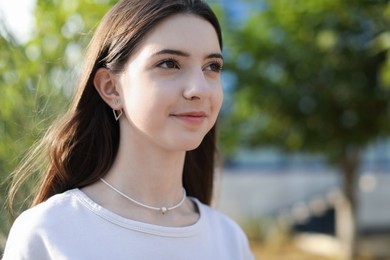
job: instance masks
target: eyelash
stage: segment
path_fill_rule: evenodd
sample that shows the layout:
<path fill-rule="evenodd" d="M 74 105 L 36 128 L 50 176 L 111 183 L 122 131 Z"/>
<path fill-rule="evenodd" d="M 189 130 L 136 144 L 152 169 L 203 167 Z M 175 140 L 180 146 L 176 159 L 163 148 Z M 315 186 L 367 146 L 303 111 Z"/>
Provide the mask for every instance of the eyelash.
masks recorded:
<path fill-rule="evenodd" d="M 179 63 L 178 60 L 177 60 L 173 58 L 168 58 L 159 62 L 156 66 L 164 69 L 180 69 Z M 212 71 L 218 73 L 219 73 L 222 71 L 223 67 L 222 63 L 219 61 L 215 60 L 206 65 L 205 68 L 213 66 L 217 67 L 216 68 L 208 70 L 208 71 Z M 171 66 L 167 66 L 168 63 L 172 63 L 173 67 Z"/>
<path fill-rule="evenodd" d="M 155 66 L 158 67 L 165 69 L 171 69 L 175 68 L 176 69 L 180 69 L 179 64 L 178 66 L 178 61 L 176 59 L 172 58 L 169 58 L 165 59 L 159 62 L 159 63 Z M 174 66 L 175 67 L 170 67 L 166 66 L 166 65 L 168 62 L 172 62 Z M 163 67 L 163 66 L 165 63 L 165 67 Z"/>
<path fill-rule="evenodd" d="M 213 61 L 206 66 L 207 67 L 216 66 L 216 68 L 215 69 L 211 69 L 211 71 L 219 73 L 222 71 L 223 67 L 222 63 L 220 61 L 214 60 L 216 61 Z"/>

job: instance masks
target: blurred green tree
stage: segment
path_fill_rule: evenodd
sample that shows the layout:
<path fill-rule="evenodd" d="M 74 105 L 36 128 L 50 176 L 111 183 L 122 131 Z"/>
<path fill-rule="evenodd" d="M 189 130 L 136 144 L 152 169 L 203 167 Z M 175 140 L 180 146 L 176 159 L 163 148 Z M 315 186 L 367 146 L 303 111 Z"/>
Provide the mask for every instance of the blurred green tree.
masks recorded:
<path fill-rule="evenodd" d="M 260 2 L 249 1 L 253 7 L 259 3 L 259 9 L 241 26 L 232 23 L 224 28 L 232 28 L 226 31 L 228 45 L 226 71 L 235 76 L 234 104 L 231 109 L 232 116 L 224 119 L 221 136 L 233 144 L 239 143 L 252 147 L 276 146 L 289 151 L 303 151 L 322 154 L 339 167 L 344 179 L 344 194 L 348 204 L 344 207 L 343 217 L 348 219 L 349 226 L 343 226 L 340 235 L 346 246 L 346 254 L 350 259 L 354 259 L 356 230 L 355 213 L 357 208 L 356 181 L 362 148 L 379 137 L 390 136 L 390 58 L 389 54 L 390 40 L 390 3 L 381 0 L 361 1 L 319 0 L 314 1 L 298 0 L 265 0 Z"/>
<path fill-rule="evenodd" d="M 76 84 L 78 71 L 82 63 L 84 50 L 92 35 L 92 31 L 104 14 L 116 0 L 79 0 L 55 1 L 38 0 L 35 9 L 35 26 L 31 38 L 26 42 L 19 42 L 7 28 L 5 23 L 0 23 L 3 33 L 0 37 L 0 102 L 1 106 L 0 113 L 0 180 L 7 180 L 0 188 L 0 203 L 4 206 L 8 183 L 7 177 L 21 160 L 26 152 L 36 139 L 43 134 L 49 124 L 63 112 Z M 6 236 L 10 228 L 11 220 L 4 207 L 2 207 L 0 217 L 0 256 L 2 252 L 1 238 Z M 18 196 L 22 204 L 33 187 L 33 182 L 28 182 Z"/>

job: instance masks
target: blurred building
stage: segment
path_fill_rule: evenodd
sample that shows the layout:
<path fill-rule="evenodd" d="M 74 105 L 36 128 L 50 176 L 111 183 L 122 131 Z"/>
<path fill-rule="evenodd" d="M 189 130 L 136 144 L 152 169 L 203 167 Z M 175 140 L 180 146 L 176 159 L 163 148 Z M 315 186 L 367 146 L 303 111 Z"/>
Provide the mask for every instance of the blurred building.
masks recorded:
<path fill-rule="evenodd" d="M 258 219 L 265 216 L 280 220 L 290 224 L 295 231 L 309 231 L 330 234 L 335 234 L 335 205 L 340 197 L 342 184 L 341 176 L 336 168 L 329 166 L 323 157 L 298 154 L 289 155 L 273 149 L 259 150 L 254 151 L 241 149 L 234 159 L 227 161 L 223 170 L 219 208 L 240 222 L 250 220 Z M 358 198 L 359 202 L 357 218 L 359 233 L 384 232 L 390 233 L 390 140 L 379 140 L 363 151 L 361 165 L 358 178 Z"/>

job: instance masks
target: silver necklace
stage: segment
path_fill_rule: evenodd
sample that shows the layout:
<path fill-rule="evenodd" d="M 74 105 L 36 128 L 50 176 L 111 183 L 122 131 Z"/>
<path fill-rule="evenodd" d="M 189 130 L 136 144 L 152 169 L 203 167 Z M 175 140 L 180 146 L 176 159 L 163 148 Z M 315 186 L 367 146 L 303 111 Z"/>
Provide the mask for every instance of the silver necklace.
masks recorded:
<path fill-rule="evenodd" d="M 137 201 L 134 199 L 128 196 L 114 187 L 102 178 L 100 178 L 101 181 L 110 188 L 125 198 L 136 204 L 145 208 L 157 211 L 159 211 L 163 214 L 164 214 L 168 211 L 175 209 L 181 206 L 184 202 L 186 198 L 186 191 L 183 186 L 183 196 L 181 200 L 175 205 L 171 207 L 155 207 L 147 205 Z"/>

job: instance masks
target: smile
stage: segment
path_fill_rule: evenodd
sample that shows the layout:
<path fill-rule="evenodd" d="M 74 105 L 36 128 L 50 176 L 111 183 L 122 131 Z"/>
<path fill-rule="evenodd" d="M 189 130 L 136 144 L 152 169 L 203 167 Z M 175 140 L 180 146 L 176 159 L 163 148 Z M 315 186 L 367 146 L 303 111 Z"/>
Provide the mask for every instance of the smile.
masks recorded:
<path fill-rule="evenodd" d="M 198 124 L 203 122 L 207 116 L 206 113 L 202 112 L 185 112 L 187 113 L 172 114 L 171 116 L 190 124 Z"/>

